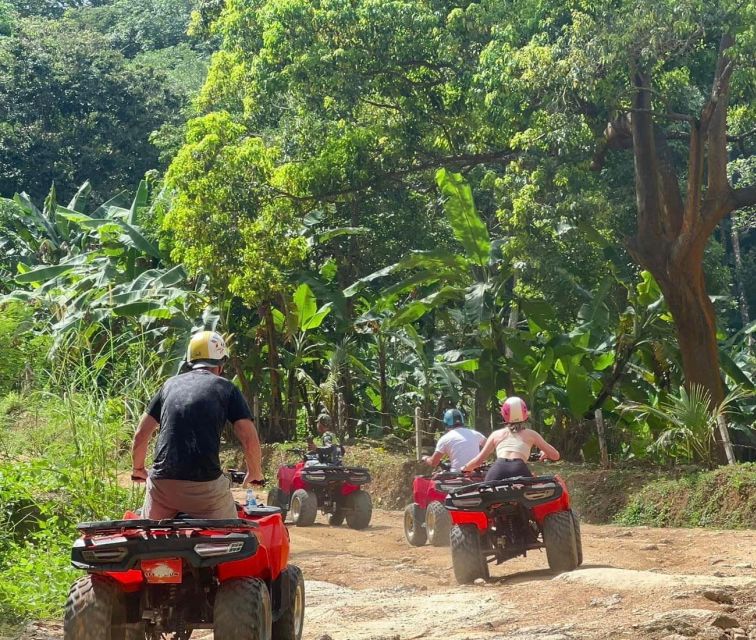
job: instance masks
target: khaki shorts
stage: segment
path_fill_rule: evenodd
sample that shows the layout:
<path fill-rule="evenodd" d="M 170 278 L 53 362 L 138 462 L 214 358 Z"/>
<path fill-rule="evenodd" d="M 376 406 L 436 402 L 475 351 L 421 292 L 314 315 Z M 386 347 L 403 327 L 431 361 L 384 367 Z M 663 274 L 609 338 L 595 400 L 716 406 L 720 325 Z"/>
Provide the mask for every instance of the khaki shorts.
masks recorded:
<path fill-rule="evenodd" d="M 143 513 L 144 518 L 157 520 L 174 518 L 178 513 L 187 513 L 191 518 L 204 519 L 233 519 L 238 517 L 237 510 L 230 490 L 231 482 L 224 474 L 217 479 L 205 482 L 148 478 Z"/>

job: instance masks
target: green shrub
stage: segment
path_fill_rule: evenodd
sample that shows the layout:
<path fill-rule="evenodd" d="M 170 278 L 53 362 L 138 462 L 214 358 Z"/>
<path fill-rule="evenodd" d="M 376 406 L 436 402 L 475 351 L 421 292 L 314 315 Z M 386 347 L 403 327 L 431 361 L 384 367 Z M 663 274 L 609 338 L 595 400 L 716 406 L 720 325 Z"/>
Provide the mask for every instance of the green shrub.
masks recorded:
<path fill-rule="evenodd" d="M 616 518 L 617 523 L 627 525 L 644 525 L 660 527 L 684 527 L 697 526 L 727 528 L 756 528 L 756 464 L 748 463 L 723 467 L 710 471 L 692 473 L 675 480 L 660 480 L 649 483 L 629 498 L 627 505 Z"/>

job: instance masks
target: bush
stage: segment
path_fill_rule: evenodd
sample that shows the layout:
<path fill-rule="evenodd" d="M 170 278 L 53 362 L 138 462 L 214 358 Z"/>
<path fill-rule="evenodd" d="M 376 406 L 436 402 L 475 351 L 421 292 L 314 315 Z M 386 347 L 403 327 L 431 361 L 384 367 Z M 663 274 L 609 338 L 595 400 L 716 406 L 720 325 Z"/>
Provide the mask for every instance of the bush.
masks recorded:
<path fill-rule="evenodd" d="M 756 464 L 748 463 L 718 468 L 712 471 L 691 473 L 675 480 L 660 480 L 650 483 L 631 496 L 627 505 L 616 518 L 617 523 L 627 525 L 644 525 L 660 527 L 685 527 L 698 526 L 724 528 L 756 528 Z"/>

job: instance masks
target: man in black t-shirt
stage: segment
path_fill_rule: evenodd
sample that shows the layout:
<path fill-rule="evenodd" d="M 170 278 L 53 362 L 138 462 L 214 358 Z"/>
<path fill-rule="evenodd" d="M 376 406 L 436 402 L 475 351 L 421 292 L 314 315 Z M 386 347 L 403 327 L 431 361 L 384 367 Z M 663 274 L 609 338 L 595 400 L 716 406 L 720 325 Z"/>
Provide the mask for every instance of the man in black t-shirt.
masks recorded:
<path fill-rule="evenodd" d="M 237 514 L 231 494 L 229 480 L 223 475 L 219 458 L 221 432 L 226 422 L 231 422 L 243 448 L 247 469 L 245 484 L 262 480 L 261 453 L 258 435 L 248 406 L 237 387 L 220 376 L 227 354 L 223 339 L 218 333 L 206 331 L 193 336 L 189 346 L 187 362 L 191 368 L 189 372 L 170 378 L 154 396 L 141 420 L 135 435 L 132 449 L 133 459 L 132 477 L 135 481 L 148 483 L 143 512 L 144 517 L 156 520 L 175 517 L 180 511 L 196 518 L 220 519 L 235 518 Z M 150 438 L 159 427 L 153 467 L 148 475 L 144 465 Z"/>

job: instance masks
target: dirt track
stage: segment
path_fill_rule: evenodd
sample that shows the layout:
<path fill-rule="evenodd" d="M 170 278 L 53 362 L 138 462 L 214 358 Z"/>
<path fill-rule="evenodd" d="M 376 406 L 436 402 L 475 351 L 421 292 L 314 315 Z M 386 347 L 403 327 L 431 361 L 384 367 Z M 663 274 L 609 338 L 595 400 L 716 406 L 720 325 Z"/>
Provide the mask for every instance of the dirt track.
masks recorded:
<path fill-rule="evenodd" d="M 401 512 L 376 511 L 370 529 L 360 532 L 320 523 L 310 528 L 291 527 L 293 561 L 303 569 L 308 584 L 305 640 L 319 640 L 326 634 L 334 640 L 429 640 L 526 639 L 554 640 L 608 638 L 668 638 L 681 625 L 662 623 L 657 631 L 645 627 L 659 613 L 682 609 L 711 610 L 734 617 L 747 633 L 749 625 L 756 625 L 756 571 L 744 565 L 756 566 L 756 532 L 635 528 L 583 525 L 584 564 L 581 570 L 555 578 L 548 570 L 544 553 L 537 553 L 492 568 L 492 579 L 488 584 L 459 587 L 453 579 L 449 548 L 410 548 L 403 538 Z M 726 634 L 703 618 L 704 612 L 683 614 L 694 623 L 685 633 L 711 638 L 739 637 L 731 631 Z M 705 589 L 733 597 L 734 606 L 719 604 L 702 596 Z"/>
<path fill-rule="evenodd" d="M 492 579 L 484 585 L 458 586 L 453 578 L 449 548 L 410 548 L 403 537 L 401 512 L 375 510 L 371 526 L 364 531 L 328 527 L 322 515 L 313 528 L 291 528 L 292 562 L 301 566 L 306 579 L 307 599 L 304 640 L 569 640 L 622 639 L 683 640 L 691 638 L 714 640 L 756 640 L 756 564 L 756 531 L 630 528 L 583 525 L 584 566 L 577 571 L 555 577 L 548 571 L 545 554 L 537 552 L 492 568 Z M 18 637 L 27 640 L 58 640 L 62 635 L 60 622 L 31 625 Z M 211 632 L 195 632 L 191 638 L 211 640 Z"/>

